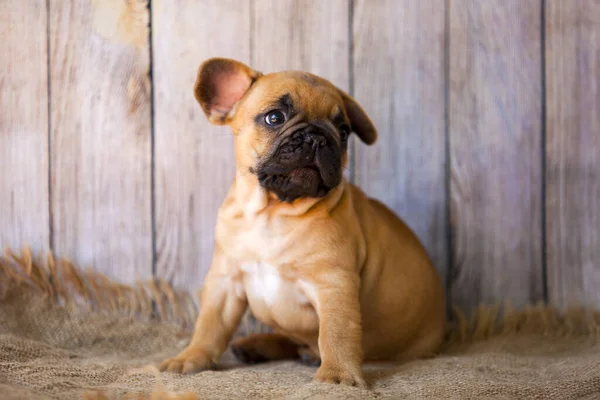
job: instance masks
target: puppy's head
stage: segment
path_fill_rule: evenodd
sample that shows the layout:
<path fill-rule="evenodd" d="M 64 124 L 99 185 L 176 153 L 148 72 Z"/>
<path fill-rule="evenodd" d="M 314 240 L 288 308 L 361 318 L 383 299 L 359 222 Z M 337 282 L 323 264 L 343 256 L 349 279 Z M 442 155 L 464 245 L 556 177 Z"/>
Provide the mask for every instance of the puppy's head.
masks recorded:
<path fill-rule="evenodd" d="M 292 71 L 264 75 L 237 61 L 219 58 L 206 60 L 200 67 L 194 90 L 195 96 L 211 123 L 229 125 L 235 136 L 236 155 L 238 167 L 256 175 L 261 186 L 276 195 L 280 200 L 290 202 L 303 197 L 322 197 L 341 183 L 343 170 L 347 160 L 348 139 L 351 132 L 356 133 L 364 143 L 371 144 L 375 142 L 377 133 L 370 119 L 356 101 L 326 80 L 308 73 Z"/>

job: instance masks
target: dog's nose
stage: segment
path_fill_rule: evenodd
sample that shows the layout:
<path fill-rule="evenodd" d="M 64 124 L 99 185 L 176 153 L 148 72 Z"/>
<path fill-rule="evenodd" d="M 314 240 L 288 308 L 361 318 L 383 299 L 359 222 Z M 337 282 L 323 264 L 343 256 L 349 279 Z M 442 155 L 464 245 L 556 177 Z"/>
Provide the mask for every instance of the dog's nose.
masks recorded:
<path fill-rule="evenodd" d="M 323 147 L 326 145 L 327 141 L 325 137 L 321 134 L 314 132 L 307 132 L 305 135 L 305 141 L 311 145 L 313 147 Z"/>

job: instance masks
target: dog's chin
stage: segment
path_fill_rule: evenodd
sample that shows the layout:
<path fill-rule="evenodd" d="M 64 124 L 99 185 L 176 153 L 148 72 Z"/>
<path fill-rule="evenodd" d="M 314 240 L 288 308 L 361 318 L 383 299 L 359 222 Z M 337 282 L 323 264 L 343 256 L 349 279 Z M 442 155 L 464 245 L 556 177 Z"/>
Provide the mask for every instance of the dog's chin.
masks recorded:
<path fill-rule="evenodd" d="M 300 198 L 321 198 L 327 195 L 336 185 L 330 186 L 326 185 L 317 166 L 310 166 L 291 169 L 287 172 L 282 174 L 273 174 L 257 173 L 260 185 L 267 190 L 275 194 L 280 201 L 291 203 Z"/>

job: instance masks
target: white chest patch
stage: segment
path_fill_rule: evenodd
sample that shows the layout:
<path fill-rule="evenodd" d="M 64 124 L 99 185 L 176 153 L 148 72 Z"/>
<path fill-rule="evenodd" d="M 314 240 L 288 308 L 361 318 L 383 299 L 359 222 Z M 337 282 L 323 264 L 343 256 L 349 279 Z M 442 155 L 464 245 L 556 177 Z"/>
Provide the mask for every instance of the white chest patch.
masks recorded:
<path fill-rule="evenodd" d="M 308 299 L 298 289 L 294 283 L 282 278 L 278 270 L 275 266 L 261 262 L 248 262 L 242 264 L 241 268 L 245 275 L 245 288 L 248 295 L 256 300 L 261 299 L 266 305 L 273 306 L 282 300 L 292 300 L 302 304 L 308 304 Z"/>

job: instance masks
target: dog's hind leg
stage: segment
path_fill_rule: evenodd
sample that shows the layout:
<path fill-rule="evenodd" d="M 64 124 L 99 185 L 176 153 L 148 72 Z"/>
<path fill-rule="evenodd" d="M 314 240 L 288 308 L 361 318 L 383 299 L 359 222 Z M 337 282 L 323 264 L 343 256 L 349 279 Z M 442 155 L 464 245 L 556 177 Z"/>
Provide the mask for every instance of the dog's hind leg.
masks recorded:
<path fill-rule="evenodd" d="M 306 365 L 313 367 L 317 367 L 321 365 L 321 361 L 320 356 L 307 346 L 301 346 L 298 350 L 299 357 L 301 362 Z"/>
<path fill-rule="evenodd" d="M 237 359 L 243 363 L 252 364 L 270 361 L 289 359 L 297 359 L 299 356 L 299 350 L 300 346 L 287 337 L 283 335 L 275 333 L 262 333 L 258 334 L 254 334 L 234 340 L 231 344 L 231 348 L 232 352 Z"/>

